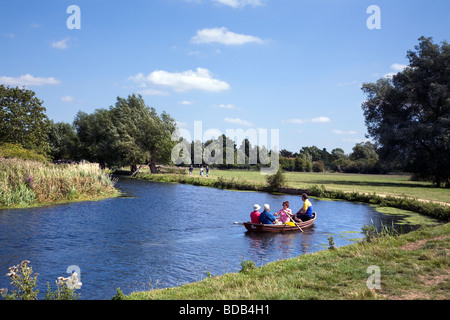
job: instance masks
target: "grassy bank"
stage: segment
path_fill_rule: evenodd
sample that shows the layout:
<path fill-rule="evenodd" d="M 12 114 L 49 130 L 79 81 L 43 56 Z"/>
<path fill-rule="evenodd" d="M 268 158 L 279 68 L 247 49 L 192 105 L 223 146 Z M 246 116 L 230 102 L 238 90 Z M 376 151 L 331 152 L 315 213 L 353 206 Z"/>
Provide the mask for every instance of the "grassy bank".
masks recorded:
<path fill-rule="evenodd" d="M 299 194 L 306 191 L 309 195 L 323 198 L 336 199 L 373 204 L 382 207 L 391 207 L 420 213 L 444 221 L 450 221 L 450 189 L 435 188 L 425 182 L 410 182 L 408 176 L 375 175 L 328 173 L 294 173 L 286 172 L 285 176 L 287 181 L 286 188 L 278 190 L 282 192 Z M 266 177 L 255 171 L 226 171 L 214 170 L 208 178 L 200 178 L 196 171 L 192 176 L 184 174 L 151 174 L 144 172 L 138 174 L 137 178 L 163 182 L 173 182 L 226 189 L 268 191 Z"/>
<path fill-rule="evenodd" d="M 94 200 L 118 195 L 118 191 L 114 187 L 114 183 L 109 176 L 100 170 L 97 165 L 93 164 L 67 165 L 57 165 L 34 161 L 15 159 L 8 159 L 0 158 L 0 208 L 15 208 L 41 205 L 71 201 Z"/>
<path fill-rule="evenodd" d="M 330 249 L 285 260 L 270 263 L 264 266 L 237 273 L 231 273 L 220 276 L 212 276 L 201 281 L 177 287 L 141 292 L 135 292 L 123 298 L 136 300 L 141 299 L 227 299 L 258 300 L 329 299 L 450 299 L 450 274 L 449 269 L 450 223 L 435 227 L 425 228 L 400 236 L 386 236 L 334 249 Z M 369 266 L 379 266 L 381 278 L 380 289 L 369 289 L 366 282 L 372 274 L 367 271 Z"/>

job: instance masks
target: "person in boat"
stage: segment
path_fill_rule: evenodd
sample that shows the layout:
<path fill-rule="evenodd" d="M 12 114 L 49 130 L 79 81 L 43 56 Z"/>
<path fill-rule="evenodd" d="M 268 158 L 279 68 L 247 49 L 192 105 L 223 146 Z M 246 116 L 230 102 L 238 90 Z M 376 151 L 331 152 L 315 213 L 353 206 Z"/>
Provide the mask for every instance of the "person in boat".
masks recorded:
<path fill-rule="evenodd" d="M 278 220 L 282 223 L 284 224 L 290 221 L 290 216 L 292 216 L 292 211 L 293 210 L 289 209 L 289 201 L 284 201 L 282 205 L 283 205 L 283 208 L 278 211 L 274 216 L 279 216 Z"/>
<path fill-rule="evenodd" d="M 302 222 L 307 221 L 313 218 L 313 208 L 311 203 L 308 198 L 308 195 L 305 193 L 302 194 L 303 205 L 301 209 L 294 215 L 294 220 L 297 222 Z"/>
<path fill-rule="evenodd" d="M 264 210 L 260 215 L 260 220 L 262 224 L 276 224 L 277 222 L 277 220 L 273 214 L 268 211 L 270 211 L 270 207 L 269 204 L 264 204 Z"/>
<path fill-rule="evenodd" d="M 253 223 L 257 223 L 257 224 L 261 223 L 260 220 L 260 215 L 261 213 L 259 211 L 261 207 L 257 204 L 254 204 L 253 209 L 253 210 L 250 214 L 252 224 Z"/>

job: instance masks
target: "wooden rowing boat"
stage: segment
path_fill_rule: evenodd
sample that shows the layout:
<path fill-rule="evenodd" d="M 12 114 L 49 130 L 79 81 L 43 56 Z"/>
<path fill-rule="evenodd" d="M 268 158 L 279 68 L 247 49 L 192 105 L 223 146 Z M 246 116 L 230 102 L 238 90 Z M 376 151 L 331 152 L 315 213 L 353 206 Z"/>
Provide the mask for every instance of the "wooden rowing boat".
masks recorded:
<path fill-rule="evenodd" d="M 259 224 L 250 222 L 245 222 L 243 223 L 246 229 L 251 232 L 272 232 L 276 233 L 279 232 L 283 232 L 300 231 L 300 229 L 296 226 L 292 226 L 284 224 L 280 225 Z M 313 214 L 313 218 L 307 221 L 298 223 L 296 224 L 302 229 L 304 229 L 310 227 L 314 224 L 317 214 L 315 211 Z"/>

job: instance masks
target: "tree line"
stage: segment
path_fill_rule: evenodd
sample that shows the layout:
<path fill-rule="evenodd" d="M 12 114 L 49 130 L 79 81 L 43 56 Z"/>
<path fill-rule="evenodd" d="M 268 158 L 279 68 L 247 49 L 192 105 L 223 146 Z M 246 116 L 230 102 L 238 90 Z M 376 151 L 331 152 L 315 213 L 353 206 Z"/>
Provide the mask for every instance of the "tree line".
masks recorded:
<path fill-rule="evenodd" d="M 288 171 L 321 171 L 330 170 L 342 172 L 381 173 L 396 171 L 413 172 L 417 178 L 432 181 L 437 186 L 450 186 L 450 45 L 444 40 L 440 45 L 433 43 L 432 38 L 421 37 L 415 49 L 407 52 L 410 65 L 394 76 L 381 78 L 375 83 L 364 83 L 362 89 L 367 97 L 362 106 L 369 137 L 373 139 L 374 143 L 368 141 L 356 144 L 348 156 L 340 147 L 329 151 L 314 146 L 303 147 L 297 152 L 281 150 L 279 159 L 281 168 Z M 170 164 L 172 148 L 180 141 L 172 141 L 173 134 L 177 129 L 175 119 L 165 112 L 158 114 L 155 108 L 147 106 L 141 96 L 133 94 L 125 98 L 118 97 L 114 106 L 96 110 L 92 113 L 78 112 L 72 124 L 60 122 L 55 123 L 46 117 L 44 104 L 33 92 L 24 88 L 10 87 L 0 84 L 0 144 L 14 143 L 54 159 L 86 160 L 99 163 L 103 168 L 129 166 L 135 171 L 138 164 L 148 164 L 152 172 L 156 172 L 156 164 Z M 262 163 L 267 164 L 267 157 L 271 152 L 264 147 L 254 146 L 245 138 L 239 145 L 224 135 L 218 138 L 225 147 L 229 141 L 233 148 L 234 163 L 224 162 L 215 166 L 223 169 L 240 168 L 244 169 L 259 168 Z M 201 165 L 194 157 L 198 148 L 207 149 L 215 140 L 203 142 L 190 142 L 191 162 Z M 223 157 L 230 151 L 223 148 Z"/>

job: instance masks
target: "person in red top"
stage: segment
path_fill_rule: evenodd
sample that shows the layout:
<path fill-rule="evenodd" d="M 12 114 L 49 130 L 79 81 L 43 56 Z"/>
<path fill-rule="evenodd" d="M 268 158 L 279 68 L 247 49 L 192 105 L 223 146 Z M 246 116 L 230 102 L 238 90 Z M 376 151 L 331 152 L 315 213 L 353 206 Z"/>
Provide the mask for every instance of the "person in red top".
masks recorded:
<path fill-rule="evenodd" d="M 260 220 L 259 215 L 260 217 L 260 213 L 259 211 L 261 207 L 257 204 L 255 204 L 253 208 L 254 209 L 253 212 L 250 213 L 251 221 L 253 223 L 261 223 Z"/>

